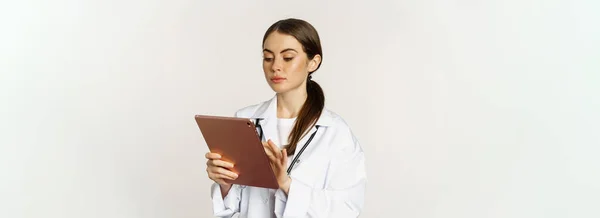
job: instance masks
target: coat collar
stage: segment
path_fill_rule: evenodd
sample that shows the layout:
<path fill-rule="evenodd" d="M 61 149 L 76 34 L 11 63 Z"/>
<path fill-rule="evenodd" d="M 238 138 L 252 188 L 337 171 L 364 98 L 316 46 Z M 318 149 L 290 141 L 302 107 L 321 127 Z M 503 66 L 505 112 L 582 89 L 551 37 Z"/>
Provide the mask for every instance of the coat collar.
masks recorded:
<path fill-rule="evenodd" d="M 260 119 L 260 123 L 263 129 L 264 134 L 264 138 L 260 140 L 266 140 L 270 139 L 274 141 L 277 145 L 280 145 L 277 135 L 277 96 L 275 95 L 274 97 L 267 101 L 261 104 L 252 117 L 254 119 Z M 320 128 L 330 126 L 332 122 L 332 118 L 328 111 L 324 109 L 321 114 L 316 123 Z M 308 137 L 307 136 L 318 130 L 313 126 L 309 131 L 299 142 L 299 144 L 303 144 L 307 141 Z M 297 153 L 299 149 L 296 149 L 296 153 Z"/>

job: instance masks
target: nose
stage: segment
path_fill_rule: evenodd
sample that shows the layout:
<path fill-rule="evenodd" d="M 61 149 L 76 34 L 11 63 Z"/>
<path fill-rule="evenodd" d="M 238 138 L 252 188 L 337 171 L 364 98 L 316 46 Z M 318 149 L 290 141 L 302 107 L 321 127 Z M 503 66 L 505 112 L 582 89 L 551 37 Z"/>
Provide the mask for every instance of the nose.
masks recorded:
<path fill-rule="evenodd" d="M 274 58 L 272 63 L 271 70 L 274 72 L 278 72 L 282 70 L 282 60 L 279 60 L 279 58 Z"/>

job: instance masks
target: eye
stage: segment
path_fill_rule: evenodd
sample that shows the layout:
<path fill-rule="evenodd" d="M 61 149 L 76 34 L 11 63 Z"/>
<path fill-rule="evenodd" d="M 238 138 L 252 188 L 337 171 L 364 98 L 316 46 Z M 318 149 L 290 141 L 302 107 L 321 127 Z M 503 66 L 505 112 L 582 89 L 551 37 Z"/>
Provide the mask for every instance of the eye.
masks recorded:
<path fill-rule="evenodd" d="M 291 61 L 294 57 L 284 57 L 284 59 L 283 57 L 284 61 L 289 62 L 287 61 Z"/>
<path fill-rule="evenodd" d="M 274 59 L 269 57 L 265 57 L 264 56 L 263 61 L 270 62 Z"/>

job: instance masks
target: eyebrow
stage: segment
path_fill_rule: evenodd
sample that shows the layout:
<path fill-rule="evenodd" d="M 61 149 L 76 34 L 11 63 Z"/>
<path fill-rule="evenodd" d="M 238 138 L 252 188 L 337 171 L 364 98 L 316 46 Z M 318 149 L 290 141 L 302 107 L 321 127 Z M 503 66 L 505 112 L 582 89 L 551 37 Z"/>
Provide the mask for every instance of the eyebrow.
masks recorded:
<path fill-rule="evenodd" d="M 279 53 L 283 53 L 289 51 L 293 51 L 297 53 L 298 53 L 295 49 L 289 48 L 283 50 Z M 263 49 L 263 52 L 268 52 L 273 54 L 275 52 L 270 51 L 272 50 L 267 49 Z"/>

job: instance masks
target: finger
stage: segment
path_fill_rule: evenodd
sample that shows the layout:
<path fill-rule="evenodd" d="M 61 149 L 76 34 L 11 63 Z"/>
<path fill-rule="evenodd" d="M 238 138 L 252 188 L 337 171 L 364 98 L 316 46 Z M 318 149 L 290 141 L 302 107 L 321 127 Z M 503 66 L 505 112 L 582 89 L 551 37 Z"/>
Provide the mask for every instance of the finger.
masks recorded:
<path fill-rule="evenodd" d="M 214 164 L 214 162 L 216 160 L 209 159 L 207 162 L 207 166 L 212 167 L 216 166 Z"/>
<path fill-rule="evenodd" d="M 265 152 L 269 155 L 271 155 L 275 157 L 275 152 L 273 150 L 270 146 L 268 142 L 263 142 L 263 146 L 265 150 Z"/>
<path fill-rule="evenodd" d="M 223 178 L 224 175 L 227 178 L 232 178 L 234 179 L 238 177 L 238 174 L 235 173 L 231 171 L 224 168 L 218 167 L 213 169 L 213 174 L 214 172 L 217 176 L 218 177 Z"/>
<path fill-rule="evenodd" d="M 279 152 L 280 152 L 279 150 L 273 141 L 272 142 L 270 138 L 268 141 L 267 139 L 267 148 L 268 148 L 273 152 L 273 156 L 276 156 L 274 157 L 279 158 Z M 274 145 L 276 146 L 273 146 Z"/>
<path fill-rule="evenodd" d="M 220 159 L 221 157 L 221 155 L 217 153 L 213 153 L 209 152 L 207 153 L 206 153 L 205 157 L 208 159 L 214 160 L 215 159 Z"/>
<path fill-rule="evenodd" d="M 284 148 L 282 151 L 283 158 L 282 159 L 282 165 L 285 166 L 287 165 L 288 157 L 287 153 L 287 149 Z"/>
<path fill-rule="evenodd" d="M 278 160 L 275 155 L 274 155 L 272 151 L 268 146 L 264 146 L 265 154 L 266 152 L 267 156 L 272 163 L 277 163 L 278 161 Z"/>
<path fill-rule="evenodd" d="M 275 143 L 271 140 L 269 138 L 268 143 L 269 145 L 275 155 L 276 158 L 279 159 L 281 158 L 281 152 L 277 145 L 275 145 Z"/>
<path fill-rule="evenodd" d="M 224 168 L 221 168 L 218 170 L 221 175 L 222 176 L 226 178 L 228 178 L 232 180 L 236 179 L 237 177 L 238 179 L 238 174 L 235 173 Z"/>
<path fill-rule="evenodd" d="M 208 169 L 209 174 L 210 173 L 217 174 L 223 174 L 225 171 L 225 174 L 227 174 L 226 171 L 232 172 L 232 171 L 226 168 L 216 166 L 212 166 L 208 167 Z"/>
<path fill-rule="evenodd" d="M 228 175 L 218 174 L 216 175 L 216 179 L 225 179 L 230 180 L 234 180 L 238 177 L 233 177 Z"/>
<path fill-rule="evenodd" d="M 209 178 L 215 182 L 219 184 L 228 184 L 228 183 L 224 181 L 224 178 L 220 178 L 222 177 L 216 174 L 212 174 L 208 176 L 210 177 Z"/>
<path fill-rule="evenodd" d="M 275 151 L 273 150 L 269 142 L 271 140 L 267 140 L 269 141 L 263 142 L 263 148 L 264 146 L 266 150 L 267 148 L 273 155 Z"/>
<path fill-rule="evenodd" d="M 234 163 L 233 165 L 232 163 L 220 160 L 212 160 L 210 161 L 212 166 L 222 167 L 225 168 L 232 169 L 234 167 Z"/>

